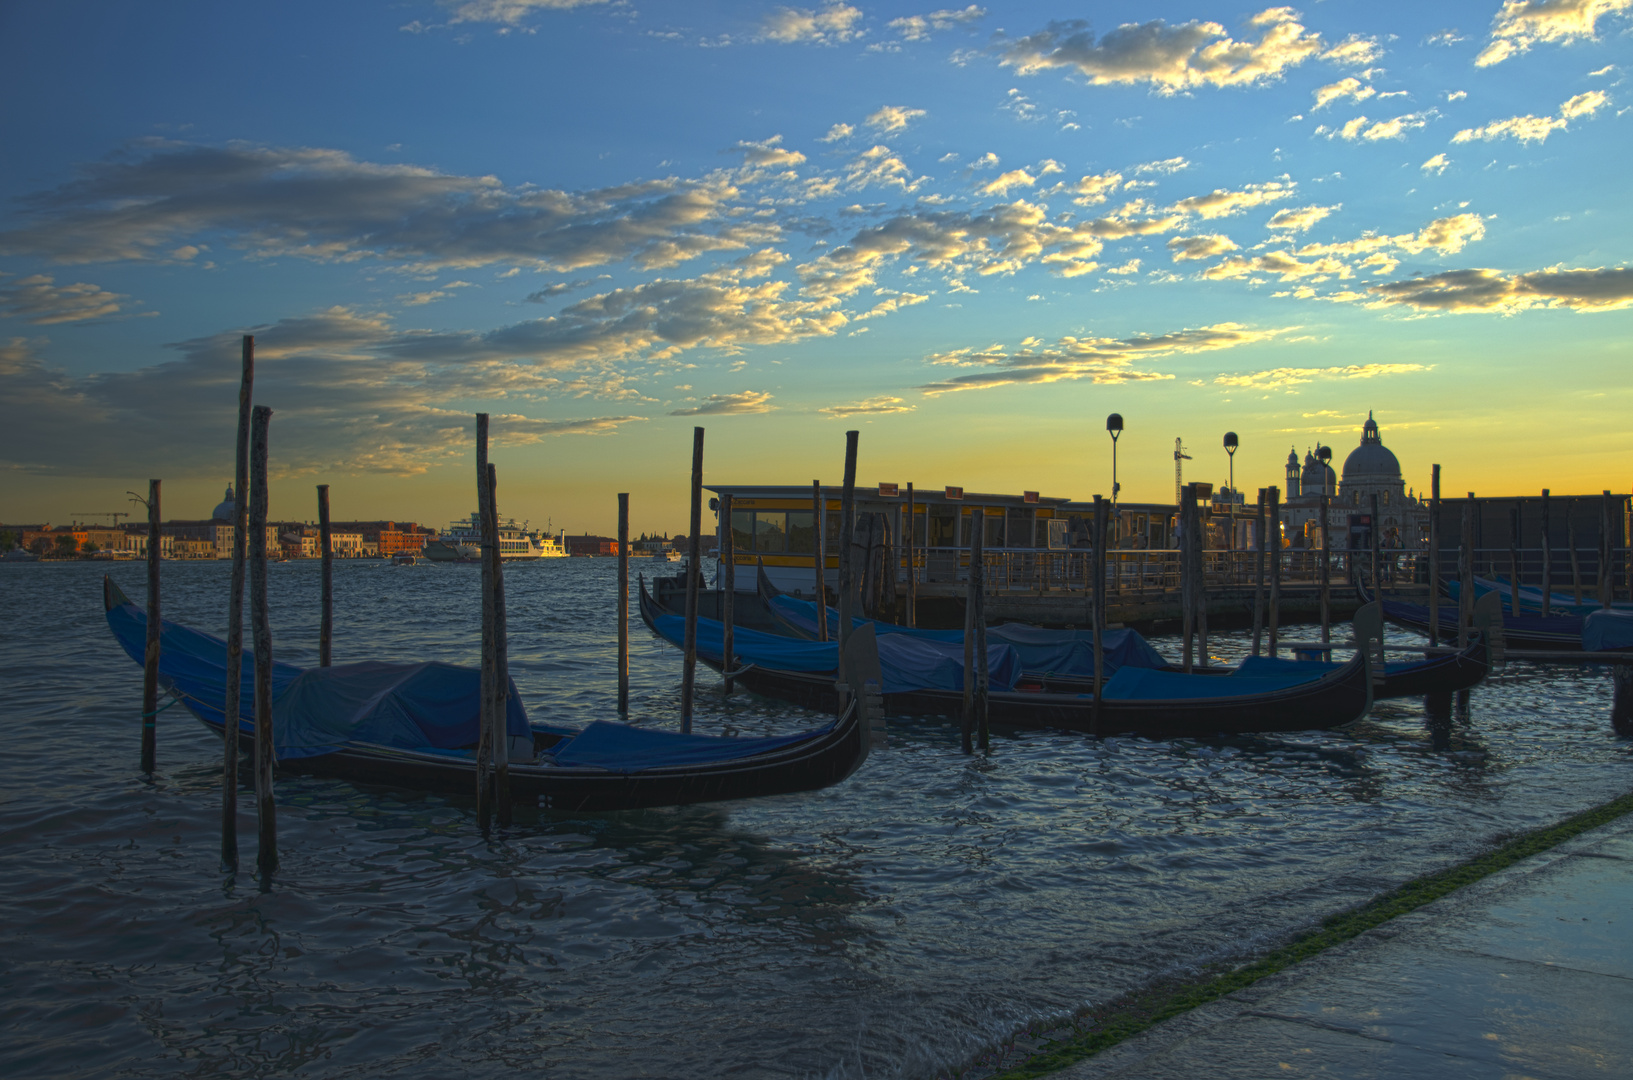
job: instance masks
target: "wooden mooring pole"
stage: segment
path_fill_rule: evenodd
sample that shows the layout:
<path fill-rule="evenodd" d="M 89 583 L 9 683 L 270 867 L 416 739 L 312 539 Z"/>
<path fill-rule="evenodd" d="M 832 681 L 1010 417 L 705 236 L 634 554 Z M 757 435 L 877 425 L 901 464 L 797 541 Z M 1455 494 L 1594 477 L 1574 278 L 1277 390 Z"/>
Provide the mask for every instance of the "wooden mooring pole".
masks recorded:
<path fill-rule="evenodd" d="M 972 692 L 967 695 L 972 708 L 971 721 L 966 721 L 967 728 L 973 720 L 979 748 L 983 751 L 990 749 L 990 734 L 988 710 L 988 684 L 989 676 L 986 646 L 987 642 L 984 606 L 985 580 L 984 551 L 984 508 L 977 507 L 972 510 L 972 526 L 968 594 L 971 613 L 968 621 L 971 626 L 966 653 L 973 652 L 974 666 L 966 668 L 965 679 Z"/>
<path fill-rule="evenodd" d="M 812 480 L 812 500 L 815 535 L 814 554 L 814 598 L 817 608 L 818 641 L 829 641 L 829 632 L 827 612 L 826 567 L 826 501 L 822 495 L 820 480 Z"/>
<path fill-rule="evenodd" d="M 1541 616 L 1546 618 L 1550 615 L 1551 599 L 1551 561 L 1549 489 L 1541 489 L 1541 525 L 1540 538 L 1542 563 L 1540 587 L 1541 591 Z"/>
<path fill-rule="evenodd" d="M 1192 672 L 1194 664 L 1193 639 L 1195 627 L 1195 596 L 1196 588 L 1194 564 L 1194 520 L 1196 513 L 1194 484 L 1187 484 L 1180 489 L 1181 503 L 1179 508 L 1180 590 L 1182 633 L 1182 667 L 1185 673 Z M 1091 599 L 1090 618 L 1092 624 L 1093 610 Z M 1089 577 L 1092 577 L 1092 557 Z"/>
<path fill-rule="evenodd" d="M 1620 735 L 1633 735 L 1633 664 L 1613 664 L 1611 668 L 1611 673 L 1613 695 L 1612 710 L 1612 725 L 1615 732 Z"/>
<path fill-rule="evenodd" d="M 908 627 L 912 628 L 916 627 L 916 583 L 915 550 L 916 540 L 915 495 L 913 482 L 908 482 L 905 521 L 903 532 L 903 545 L 905 550 L 906 580 L 906 599 L 905 622 Z"/>
<path fill-rule="evenodd" d="M 249 546 L 249 581 L 254 669 L 255 719 L 254 768 L 258 829 L 257 871 L 264 888 L 268 883 L 278 864 L 273 775 L 275 760 L 272 707 L 272 643 L 268 607 L 268 575 L 265 536 L 269 505 L 268 480 L 268 432 L 272 409 L 257 405 L 252 412 L 248 529 L 255 542 Z"/>
<path fill-rule="evenodd" d="M 1255 528 L 1256 547 L 1255 554 L 1255 586 L 1252 621 L 1252 655 L 1257 656 L 1261 655 L 1264 614 L 1266 575 L 1265 559 L 1266 551 L 1266 507 L 1267 491 L 1261 487 L 1258 491 Z"/>
<path fill-rule="evenodd" d="M 1370 540 L 1371 572 L 1376 599 L 1381 601 L 1384 591 L 1381 558 L 1381 519 L 1379 513 L 1379 496 L 1375 491 L 1370 497 Z M 1382 646 L 1385 633 L 1384 623 L 1380 622 L 1378 626 L 1379 641 Z"/>
<path fill-rule="evenodd" d="M 1473 521 L 1474 493 L 1469 491 L 1463 510 L 1458 564 L 1459 590 L 1457 644 L 1460 649 L 1467 646 L 1471 630 L 1474 601 L 1473 571 L 1474 548 L 1474 525 Z"/>
<path fill-rule="evenodd" d="M 855 484 L 859 431 L 847 431 L 841 502 L 841 523 L 839 539 L 839 594 L 837 607 L 839 619 L 837 636 L 841 666 L 853 628 L 856 593 L 854 545 L 856 523 Z M 841 670 L 841 681 L 845 679 L 845 673 Z"/>
<path fill-rule="evenodd" d="M 617 610 L 618 630 L 618 690 L 617 707 L 620 714 L 627 714 L 629 709 L 629 599 L 628 576 L 629 509 L 629 493 L 618 493 L 618 541 L 619 549 Z"/>
<path fill-rule="evenodd" d="M 158 710 L 158 680 L 162 627 L 160 557 L 162 548 L 161 535 L 161 480 L 150 479 L 146 506 L 148 514 L 147 587 L 147 614 L 144 662 L 140 764 L 142 773 L 151 774 L 155 771 L 156 751 L 156 718 Z"/>
<path fill-rule="evenodd" d="M 1511 588 L 1510 605 L 1511 613 L 1516 616 L 1521 614 L 1520 588 L 1521 584 L 1519 545 L 1519 537 L 1522 521 L 1521 517 L 1520 500 L 1516 499 L 1510 513 L 1510 584 Z"/>
<path fill-rule="evenodd" d="M 704 436 L 705 428 L 694 427 L 692 465 L 690 483 L 690 507 L 685 615 L 681 717 L 682 733 L 690 733 L 692 729 L 697 653 L 698 588 L 701 571 L 701 512 Z"/>
<path fill-rule="evenodd" d="M 238 427 L 235 448 L 233 542 L 228 621 L 224 713 L 223 793 L 221 819 L 221 862 L 224 871 L 235 872 L 238 865 L 237 817 L 243 637 L 243 612 L 248 536 L 247 516 L 254 356 L 254 337 L 246 334 L 242 340 Z M 264 532 L 257 541 L 264 547 Z"/>
<path fill-rule="evenodd" d="M 1094 651 L 1094 694 L 1091 718 L 1091 734 L 1100 736 L 1101 702 L 1104 679 L 1104 636 L 1106 607 L 1104 595 L 1107 505 L 1100 494 L 1094 495 L 1094 535 L 1095 591 L 1092 627 L 1092 643 Z"/>
<path fill-rule="evenodd" d="M 1202 508 L 1196 503 L 1200 493 L 1193 487 L 1192 516 L 1194 543 L 1192 551 L 1194 570 L 1194 612 L 1197 640 L 1197 663 L 1204 667 L 1209 666 L 1208 635 L 1207 559 L 1206 554 L 1207 532 Z"/>
<path fill-rule="evenodd" d="M 481 647 L 478 738 L 476 764 L 476 792 L 478 825 L 484 836 L 490 830 L 492 811 L 492 764 L 495 720 L 493 707 L 496 669 L 492 558 L 497 546 L 489 506 L 491 491 L 487 475 L 489 431 L 489 413 L 476 413 L 476 470 L 480 563 Z"/>
<path fill-rule="evenodd" d="M 318 661 L 320 667 L 331 667 L 333 624 L 332 616 L 333 584 L 332 572 L 333 564 L 332 536 L 330 521 L 329 484 L 317 485 L 321 555 L 321 583 L 320 588 L 321 604 L 319 650 Z"/>
<path fill-rule="evenodd" d="M 488 500 L 487 505 L 494 542 L 492 558 L 492 585 L 494 634 L 493 727 L 492 758 L 494 774 L 494 796 L 500 828 L 509 827 L 512 821 L 512 807 L 508 769 L 509 736 L 508 723 L 509 680 L 508 675 L 508 634 L 502 554 L 498 530 L 496 467 L 490 462 L 487 467 Z"/>
<path fill-rule="evenodd" d="M 1269 501 L 1267 529 L 1271 560 L 1267 635 L 1267 652 L 1270 657 L 1277 657 L 1282 556 L 1279 496 L 1279 487 L 1271 486 L 1268 490 Z"/>
<path fill-rule="evenodd" d="M 1320 527 L 1321 542 L 1319 572 L 1319 610 L 1321 639 L 1322 643 L 1330 643 L 1331 599 L 1330 576 L 1331 567 L 1330 554 L 1330 497 L 1325 488 L 1325 481 L 1323 481 L 1323 489 L 1319 497 Z"/>
<path fill-rule="evenodd" d="M 1573 501 L 1567 501 L 1567 539 L 1573 591 L 1573 599 L 1575 606 L 1580 607 L 1582 603 L 1582 590 L 1580 566 L 1573 510 Z"/>
<path fill-rule="evenodd" d="M 723 695 L 729 695 L 734 687 L 730 673 L 734 666 L 735 543 L 731 525 L 733 500 L 731 494 L 725 493 L 719 498 L 720 544 L 717 565 L 718 588 L 720 599 L 720 616 L 723 632 Z"/>
<path fill-rule="evenodd" d="M 1441 570 L 1440 511 L 1440 484 L 1441 466 L 1435 463 L 1432 467 L 1432 480 L 1429 522 L 1428 607 L 1429 640 L 1431 646 L 1438 645 L 1441 639 L 1439 620 L 1439 595 Z"/>
<path fill-rule="evenodd" d="M 1597 592 L 1601 609 L 1609 609 L 1613 600 L 1614 580 L 1611 564 L 1613 548 L 1611 538 L 1612 508 L 1612 493 L 1605 489 L 1602 493 L 1600 520 L 1600 539 L 1598 559 Z"/>

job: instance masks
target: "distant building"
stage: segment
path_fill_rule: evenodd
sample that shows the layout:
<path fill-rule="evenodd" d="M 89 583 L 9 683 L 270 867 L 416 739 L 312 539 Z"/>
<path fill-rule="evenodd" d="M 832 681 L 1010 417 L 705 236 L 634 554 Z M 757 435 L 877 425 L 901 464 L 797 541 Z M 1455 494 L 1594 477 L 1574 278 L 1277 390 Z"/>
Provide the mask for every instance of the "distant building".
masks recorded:
<path fill-rule="evenodd" d="M 561 542 L 569 556 L 618 555 L 618 543 L 616 539 L 591 535 L 564 535 Z"/>
<path fill-rule="evenodd" d="M 1398 458 L 1382 444 L 1379 427 L 1370 411 L 1358 446 L 1345 458 L 1341 480 L 1329 464 L 1332 449 L 1322 446 L 1306 454 L 1301 467 L 1296 450 L 1288 454 L 1283 519 L 1287 539 L 1293 547 L 1320 547 L 1320 503 L 1323 493 L 1329 498 L 1326 526 L 1331 530 L 1330 549 L 1371 549 L 1371 498 L 1378 495 L 1381 548 L 1422 548 L 1427 521 L 1427 511 L 1405 485 Z"/>

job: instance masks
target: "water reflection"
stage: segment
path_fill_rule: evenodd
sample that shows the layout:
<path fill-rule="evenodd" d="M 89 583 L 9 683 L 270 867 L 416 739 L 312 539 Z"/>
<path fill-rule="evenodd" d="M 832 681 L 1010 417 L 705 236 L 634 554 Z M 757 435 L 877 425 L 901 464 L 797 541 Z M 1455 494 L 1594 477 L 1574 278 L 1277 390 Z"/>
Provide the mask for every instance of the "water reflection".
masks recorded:
<path fill-rule="evenodd" d="M 951 723 L 891 719 L 888 746 L 847 783 L 826 792 L 733 805 L 591 816 L 520 810 L 515 828 L 484 842 L 471 803 L 298 776 L 279 781 L 281 871 L 271 894 L 215 874 L 221 744 L 190 722 L 161 717 L 158 773 L 146 784 L 136 772 L 140 674 L 105 635 L 95 565 L 0 568 L 0 600 L 9 616 L 0 675 L 8 753 L 0 762 L 0 922 L 7 1023 L 0 1036 L 9 1076 L 56 1076 L 70 1059 L 79 1072 L 115 1075 L 258 1073 L 299 1069 L 308 1076 L 450 1073 L 506 1077 L 521 1069 L 563 1077 L 932 1076 L 1037 1017 L 1057 1015 L 1255 945 L 1468 852 L 1494 834 L 1539 824 L 1626 790 L 1631 744 L 1608 733 L 1606 680 L 1576 670 L 1514 666 L 1470 696 L 1467 711 L 1418 701 L 1386 702 L 1346 730 L 1260 738 L 1098 741 L 1062 732 L 997 731 L 991 755 L 966 759 Z M 573 724 L 613 715 L 612 560 L 558 562 L 509 573 L 513 670 L 532 715 Z M 336 660 L 477 657 L 476 580 L 465 568 L 337 566 Z M 280 658 L 309 663 L 316 650 L 316 566 L 273 567 L 274 648 Z M 764 735 L 809 726 L 811 715 L 741 693 L 723 700 L 708 675 L 699 689 L 699 730 Z M 680 680 L 677 654 L 635 630 L 631 712 L 638 722 L 671 723 Z M 167 613 L 217 631 L 225 616 L 225 566 L 166 565 Z M 1245 634 L 1210 638 L 1222 658 L 1246 651 Z M 139 596 L 141 567 L 118 567 L 122 587 Z M 252 861 L 253 808 L 246 796 L 241 836 Z"/>

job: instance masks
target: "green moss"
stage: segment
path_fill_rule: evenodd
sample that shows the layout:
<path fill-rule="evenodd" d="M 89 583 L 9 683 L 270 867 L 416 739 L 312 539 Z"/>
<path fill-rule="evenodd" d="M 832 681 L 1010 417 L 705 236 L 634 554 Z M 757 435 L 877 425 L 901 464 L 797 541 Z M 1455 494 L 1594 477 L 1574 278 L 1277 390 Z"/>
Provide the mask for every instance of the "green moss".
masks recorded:
<path fill-rule="evenodd" d="M 1052 1043 L 1019 1066 L 997 1075 L 991 1080 L 1029 1080 L 1063 1069 L 1144 1031 L 1168 1019 L 1232 993 L 1531 856 L 1550 849 L 1579 834 L 1633 812 L 1633 792 L 1544 828 L 1508 839 L 1493 850 L 1461 864 L 1410 881 L 1364 905 L 1328 918 L 1321 926 L 1254 961 L 1231 969 L 1206 971 L 1195 979 L 1164 984 L 1117 1000 L 1078 1017 L 1073 1036 Z"/>

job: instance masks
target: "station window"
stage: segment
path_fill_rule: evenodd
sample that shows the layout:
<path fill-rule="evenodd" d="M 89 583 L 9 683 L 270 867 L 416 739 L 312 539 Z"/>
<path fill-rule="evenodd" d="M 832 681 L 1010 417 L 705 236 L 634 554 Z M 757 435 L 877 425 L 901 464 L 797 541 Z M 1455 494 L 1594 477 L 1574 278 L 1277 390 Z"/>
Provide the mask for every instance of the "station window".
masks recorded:
<path fill-rule="evenodd" d="M 929 509 L 928 518 L 929 537 L 927 547 L 959 547 L 957 532 L 958 508 L 950 506 L 933 506 Z"/>
<path fill-rule="evenodd" d="M 787 511 L 787 549 L 789 553 L 804 554 L 813 554 L 815 546 L 815 531 L 812 511 Z"/>

